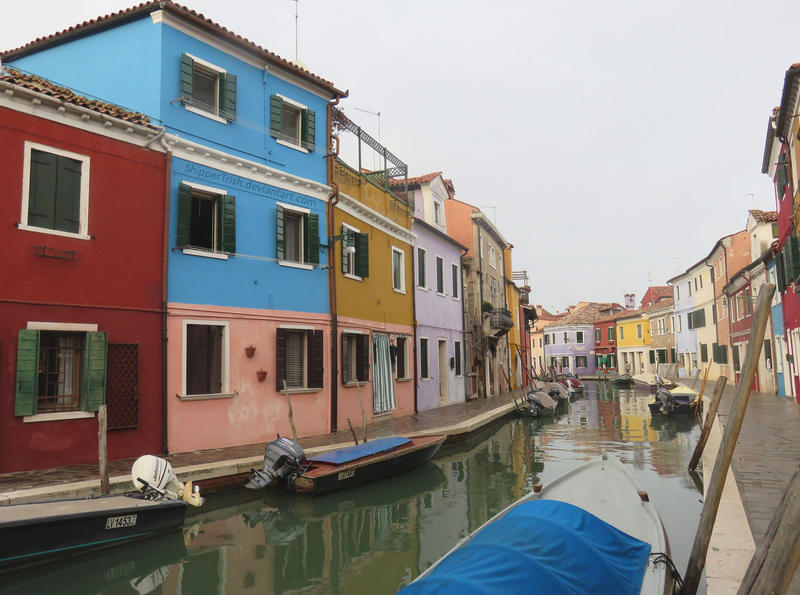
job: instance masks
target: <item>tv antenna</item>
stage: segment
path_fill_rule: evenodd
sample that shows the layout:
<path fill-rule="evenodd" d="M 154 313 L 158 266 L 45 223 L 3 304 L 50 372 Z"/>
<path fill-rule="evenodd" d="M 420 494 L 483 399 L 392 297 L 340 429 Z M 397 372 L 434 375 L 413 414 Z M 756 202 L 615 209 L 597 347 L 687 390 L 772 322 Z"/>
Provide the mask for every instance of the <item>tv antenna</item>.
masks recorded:
<path fill-rule="evenodd" d="M 373 115 L 377 117 L 377 138 L 378 144 L 381 144 L 381 125 L 380 127 L 381 112 L 379 111 L 376 112 L 361 108 L 355 107 L 354 109 L 361 112 Z M 373 151 L 373 168 L 377 169 L 376 161 L 377 157 L 377 153 Z"/>
<path fill-rule="evenodd" d="M 295 62 L 299 64 L 299 33 L 298 35 L 299 27 L 299 0 L 289 0 L 295 2 Z"/>

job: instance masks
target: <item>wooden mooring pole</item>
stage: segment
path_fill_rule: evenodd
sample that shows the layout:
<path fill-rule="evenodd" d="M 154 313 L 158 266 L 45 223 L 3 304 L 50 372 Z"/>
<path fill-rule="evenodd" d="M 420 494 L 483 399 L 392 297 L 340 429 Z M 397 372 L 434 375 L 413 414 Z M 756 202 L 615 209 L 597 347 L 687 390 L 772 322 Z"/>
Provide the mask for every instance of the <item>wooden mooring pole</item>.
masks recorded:
<path fill-rule="evenodd" d="M 699 439 L 691 459 L 688 466 L 688 470 L 695 470 L 698 464 L 706 443 L 721 400 L 722 395 L 727 382 L 727 377 L 721 375 L 717 380 L 711 401 Z"/>
<path fill-rule="evenodd" d="M 107 404 L 101 404 L 98 410 L 98 433 L 99 455 L 99 470 L 101 486 L 101 494 L 108 495 L 110 491 L 107 451 Z"/>
<path fill-rule="evenodd" d="M 754 554 L 738 592 L 742 594 L 786 594 L 800 561 L 800 500 L 796 495 L 800 490 L 800 467 L 798 467 L 793 476 L 778 508 L 773 516 L 763 542 Z"/>
<path fill-rule="evenodd" d="M 290 395 L 287 385 L 286 381 L 283 379 L 283 390 L 287 399 L 288 407 L 288 414 L 290 425 L 292 429 L 293 433 L 293 438 L 296 443 L 297 440 L 297 433 L 295 425 L 293 419 L 293 412 Z"/>
<path fill-rule="evenodd" d="M 742 372 L 731 412 L 720 445 L 690 557 L 681 591 L 681 595 L 695 595 L 702 573 L 728 470 L 742 425 L 760 354 L 767 322 L 770 315 L 771 301 L 775 291 L 775 284 L 765 284 L 759 294 Z"/>
<path fill-rule="evenodd" d="M 365 443 L 367 442 L 367 425 L 363 399 L 360 387 L 361 383 L 358 381 L 356 381 L 356 385 L 362 416 L 363 434 L 363 438 L 362 442 Z"/>

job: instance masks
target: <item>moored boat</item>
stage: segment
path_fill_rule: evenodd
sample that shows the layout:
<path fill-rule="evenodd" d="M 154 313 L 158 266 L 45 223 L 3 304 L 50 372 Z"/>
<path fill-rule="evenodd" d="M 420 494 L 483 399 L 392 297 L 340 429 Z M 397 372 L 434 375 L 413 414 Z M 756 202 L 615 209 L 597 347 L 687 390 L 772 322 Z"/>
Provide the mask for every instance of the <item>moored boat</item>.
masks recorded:
<path fill-rule="evenodd" d="M 530 592 L 549 593 L 622 593 L 663 594 L 672 592 L 673 580 L 665 530 L 655 507 L 618 458 L 598 457 L 583 464 L 536 491 L 529 493 L 496 515 L 463 540 L 400 592 L 404 595 L 423 593 L 460 593 L 469 592 L 492 593 Z"/>
<path fill-rule="evenodd" d="M 683 385 L 674 385 L 670 388 L 664 387 L 658 389 L 653 400 L 647 405 L 652 415 L 694 415 L 697 411 L 698 407 L 702 407 L 702 402 L 698 392 L 691 389 Z"/>
<path fill-rule="evenodd" d="M 630 374 L 622 373 L 623 374 L 618 374 L 608 377 L 608 381 L 612 384 L 616 386 L 629 386 L 633 385 L 633 380 Z"/>
<path fill-rule="evenodd" d="M 676 386 L 676 385 L 656 374 L 650 373 L 639 373 L 641 374 L 636 374 L 631 377 L 635 385 L 641 388 L 645 388 L 650 392 L 655 392 L 662 386 L 669 388 Z"/>
<path fill-rule="evenodd" d="M 379 438 L 353 446 L 337 449 L 306 458 L 302 447 L 294 441 L 281 437 L 266 446 L 263 470 L 252 470 L 245 487 L 252 489 L 259 489 L 271 484 L 279 484 L 291 491 L 315 495 L 356 486 L 402 473 L 427 462 L 436 454 L 447 437 L 443 435 L 408 437 Z"/>
<path fill-rule="evenodd" d="M 515 403 L 517 406 L 517 410 L 520 415 L 534 417 L 555 415 L 558 402 L 545 392 L 532 390 L 527 395 L 525 400 L 520 403 Z"/>
<path fill-rule="evenodd" d="M 84 499 L 68 499 L 0 506 L 0 567 L 4 568 L 24 565 L 64 554 L 112 545 L 182 528 L 188 504 L 199 506 L 203 501 L 190 482 L 184 484 L 178 481 L 168 461 L 148 455 L 137 460 L 133 465 L 132 478 L 138 492 Z"/>
<path fill-rule="evenodd" d="M 584 386 L 581 380 L 571 372 L 565 371 L 556 377 L 556 381 L 564 386 L 571 395 L 578 393 L 582 393 L 584 390 Z"/>

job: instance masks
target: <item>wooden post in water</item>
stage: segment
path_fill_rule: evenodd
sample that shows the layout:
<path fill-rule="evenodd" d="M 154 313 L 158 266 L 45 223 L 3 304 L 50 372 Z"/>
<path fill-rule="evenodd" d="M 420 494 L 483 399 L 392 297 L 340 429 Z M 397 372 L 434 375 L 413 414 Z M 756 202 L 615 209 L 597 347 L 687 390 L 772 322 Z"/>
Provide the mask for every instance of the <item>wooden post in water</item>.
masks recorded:
<path fill-rule="evenodd" d="M 692 382 L 691 388 L 694 389 L 696 388 L 699 377 L 701 371 L 699 367 L 695 372 L 694 378 Z"/>
<path fill-rule="evenodd" d="M 284 393 L 287 399 L 288 407 L 288 413 L 290 425 L 292 429 L 293 433 L 293 437 L 294 441 L 297 441 L 297 434 L 295 425 L 293 419 L 293 411 L 290 396 L 287 385 L 285 380 L 283 380 L 283 387 Z"/>
<path fill-rule="evenodd" d="M 727 381 L 727 377 L 721 375 L 717 381 L 711 401 L 699 439 L 691 459 L 688 466 L 688 470 L 695 470 L 698 464 L 706 443 L 724 391 Z"/>
<path fill-rule="evenodd" d="M 704 566 L 711 535 L 718 510 L 726 477 L 743 421 L 762 347 L 764 334 L 770 314 L 771 301 L 775 291 L 775 284 L 765 284 L 760 291 L 753 320 L 745 359 L 740 380 L 727 425 L 725 429 L 716 459 L 709 486 L 681 591 L 681 595 L 695 595 Z"/>
<path fill-rule="evenodd" d="M 740 594 L 755 594 L 768 593 L 783 594 L 787 592 L 800 560 L 800 499 L 796 497 L 800 488 L 800 467 L 798 467 L 793 476 L 778 508 L 773 516 L 763 542 L 754 554 L 739 589 Z"/>
<path fill-rule="evenodd" d="M 107 496 L 110 492 L 107 451 L 107 404 L 101 404 L 98 410 L 98 432 L 99 454 L 99 470 L 101 486 L 101 493 Z"/>

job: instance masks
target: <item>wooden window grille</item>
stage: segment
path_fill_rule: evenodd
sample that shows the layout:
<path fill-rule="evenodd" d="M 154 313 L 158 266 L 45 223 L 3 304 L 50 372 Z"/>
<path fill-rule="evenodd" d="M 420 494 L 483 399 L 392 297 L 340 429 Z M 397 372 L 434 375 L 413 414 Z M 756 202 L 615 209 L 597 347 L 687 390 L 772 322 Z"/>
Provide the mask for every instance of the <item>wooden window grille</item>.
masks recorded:
<path fill-rule="evenodd" d="M 138 428 L 139 398 L 139 344 L 120 344 L 108 344 L 107 360 L 108 364 L 107 373 L 107 387 L 106 398 L 108 418 L 108 429 L 112 430 Z"/>

